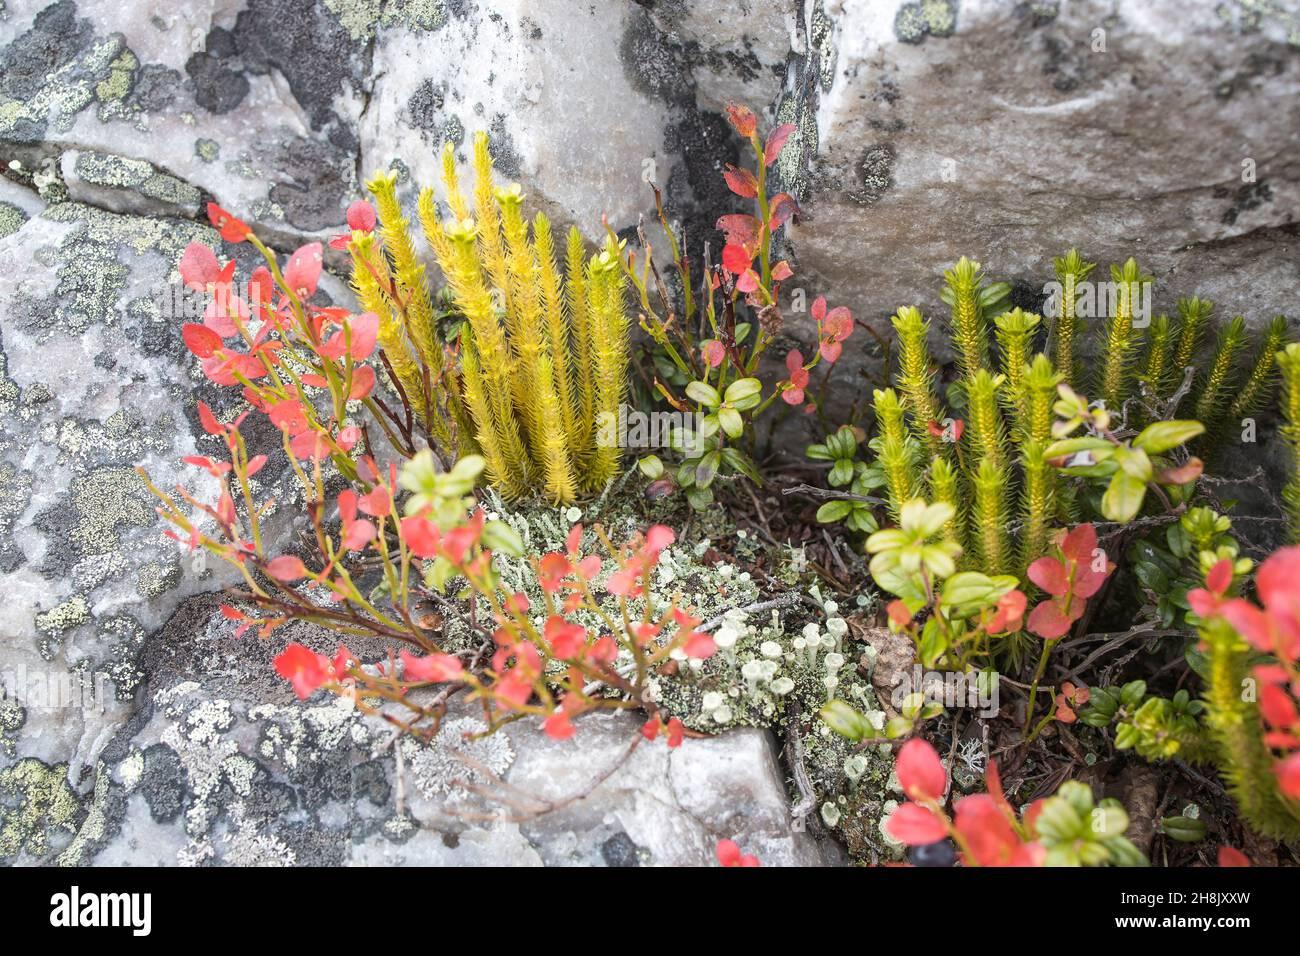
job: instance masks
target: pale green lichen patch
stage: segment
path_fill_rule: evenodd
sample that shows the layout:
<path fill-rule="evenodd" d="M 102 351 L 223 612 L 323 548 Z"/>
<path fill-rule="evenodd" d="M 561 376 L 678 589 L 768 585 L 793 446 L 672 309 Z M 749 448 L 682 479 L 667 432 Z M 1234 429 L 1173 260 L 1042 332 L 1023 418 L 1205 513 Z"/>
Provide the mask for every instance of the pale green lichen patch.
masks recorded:
<path fill-rule="evenodd" d="M 136 192 L 145 197 L 177 206 L 196 207 L 200 197 L 200 191 L 184 181 L 158 170 L 149 162 L 93 151 L 78 154 L 74 168 L 76 173 L 88 184 Z"/>
<path fill-rule="evenodd" d="M 0 201 L 0 239 L 16 233 L 28 219 L 27 214 L 16 205 L 6 202 Z"/>
<path fill-rule="evenodd" d="M 11 859 L 25 853 L 36 859 L 43 858 L 75 834 L 80 805 L 67 780 L 67 766 L 63 764 L 48 766 L 33 758 L 28 758 L 0 771 L 0 860 Z"/>
<path fill-rule="evenodd" d="M 155 515 L 148 493 L 138 475 L 130 468 L 109 467 L 74 479 L 71 486 L 72 502 L 79 519 L 72 529 L 72 539 L 84 555 L 108 554 L 118 546 L 120 534 L 124 528 L 149 526 L 154 523 Z"/>
<path fill-rule="evenodd" d="M 205 138 L 200 138 L 195 141 L 195 155 L 205 163 L 214 163 L 220 158 L 220 146 L 216 141 Z"/>
<path fill-rule="evenodd" d="M 38 631 L 48 635 L 58 635 L 89 620 L 89 607 L 84 597 L 76 595 L 71 598 L 42 613 L 38 613 L 35 618 L 35 624 Z"/>
<path fill-rule="evenodd" d="M 445 0 L 325 0 L 325 5 L 335 16 L 353 40 L 359 43 L 369 42 L 380 27 L 406 26 L 415 29 L 428 31 L 440 28 L 448 22 L 448 10 Z"/>

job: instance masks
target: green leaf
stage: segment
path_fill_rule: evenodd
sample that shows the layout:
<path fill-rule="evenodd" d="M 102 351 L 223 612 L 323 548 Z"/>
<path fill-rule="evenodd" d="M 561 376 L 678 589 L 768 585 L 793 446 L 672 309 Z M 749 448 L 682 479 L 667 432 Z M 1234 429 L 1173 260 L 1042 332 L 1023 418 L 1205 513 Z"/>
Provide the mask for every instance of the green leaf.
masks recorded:
<path fill-rule="evenodd" d="M 728 447 L 720 450 L 723 461 L 733 470 L 744 475 L 756 484 L 762 485 L 763 481 L 757 468 L 749 457 L 738 449 L 733 447 Z"/>
<path fill-rule="evenodd" d="M 1111 479 L 1110 483 L 1102 499 L 1101 509 L 1103 514 L 1108 520 L 1120 523 L 1126 523 L 1132 520 L 1141 509 L 1146 489 L 1146 483 L 1124 471 L 1117 471 Z"/>
<path fill-rule="evenodd" d="M 842 520 L 852 512 L 852 503 L 847 501 L 829 501 L 820 506 L 816 514 L 816 519 L 819 523 L 828 524 Z"/>
<path fill-rule="evenodd" d="M 702 457 L 695 471 L 695 485 L 701 489 L 707 489 L 716 477 L 721 465 L 721 454 L 717 451 L 713 451 Z"/>
<path fill-rule="evenodd" d="M 830 449 L 827 444 L 818 444 L 809 445 L 805 451 L 806 457 L 813 460 L 832 460 L 837 457 Z"/>
<path fill-rule="evenodd" d="M 751 377 L 736 380 L 727 387 L 725 394 L 725 401 L 729 404 L 734 406 L 738 403 L 761 394 L 762 384 L 759 379 Z"/>
<path fill-rule="evenodd" d="M 664 471 L 664 466 L 660 458 L 654 455 L 647 455 L 638 460 L 638 468 L 644 476 L 652 480 L 656 480 L 662 476 Z"/>
<path fill-rule="evenodd" d="M 1043 452 L 1045 458 L 1049 460 L 1069 456 L 1085 451 L 1093 452 L 1094 459 L 1099 457 L 1098 452 L 1110 452 L 1114 446 L 1109 442 L 1101 438 L 1086 436 L 1053 442 Z"/>
<path fill-rule="evenodd" d="M 525 546 L 522 538 L 516 530 L 504 522 L 497 520 L 493 520 L 485 523 L 482 530 L 482 541 L 485 547 L 493 551 L 502 553 L 515 557 L 521 557 L 525 551 Z"/>
<path fill-rule="evenodd" d="M 841 458 L 836 460 L 827 478 L 828 484 L 832 487 L 841 487 L 851 482 L 854 476 L 854 466 L 851 460 Z"/>
<path fill-rule="evenodd" d="M 846 702 L 838 699 L 832 699 L 821 708 L 819 715 L 824 723 L 833 731 L 851 740 L 857 741 L 874 736 L 875 730 L 867 718 Z"/>
<path fill-rule="evenodd" d="M 1205 432 L 1205 426 L 1197 421 L 1185 420 L 1155 422 L 1149 425 L 1133 440 L 1133 446 L 1151 454 L 1159 454 L 1181 445 L 1193 438 Z"/>
<path fill-rule="evenodd" d="M 723 401 L 717 390 L 712 386 L 700 381 L 693 381 L 687 385 L 685 392 L 687 396 L 696 402 L 710 408 L 715 408 Z"/>
<path fill-rule="evenodd" d="M 685 491 L 688 502 L 695 511 L 702 511 L 709 507 L 714 501 L 714 497 L 711 489 L 707 488 L 691 487 Z"/>
<path fill-rule="evenodd" d="M 744 421 L 740 413 L 733 408 L 725 407 L 718 412 L 717 417 L 723 431 L 732 439 L 739 439 L 744 433 Z"/>

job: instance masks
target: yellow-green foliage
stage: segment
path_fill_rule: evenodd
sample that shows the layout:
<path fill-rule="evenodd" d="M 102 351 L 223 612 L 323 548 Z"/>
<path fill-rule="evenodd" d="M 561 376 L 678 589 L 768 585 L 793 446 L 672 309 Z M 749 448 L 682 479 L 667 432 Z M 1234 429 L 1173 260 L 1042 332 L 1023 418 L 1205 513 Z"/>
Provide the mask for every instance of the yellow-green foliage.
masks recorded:
<path fill-rule="evenodd" d="M 1207 722 L 1217 746 L 1219 766 L 1243 818 L 1257 831 L 1267 836 L 1283 840 L 1300 840 L 1300 803 L 1289 801 L 1280 794 L 1273 768 L 1274 757 L 1262 738 L 1259 708 L 1255 696 L 1245 694 L 1242 689 L 1248 686 L 1251 648 L 1223 619 L 1217 619 L 1201 629 L 1210 668 L 1206 692 Z"/>
<path fill-rule="evenodd" d="M 1207 374 L 1200 383 L 1200 391 L 1195 407 L 1195 417 L 1209 428 L 1216 424 L 1221 417 L 1223 407 L 1227 400 L 1228 390 L 1233 378 L 1232 374 L 1237 357 L 1246 343 L 1245 321 L 1243 317 L 1237 316 L 1221 330 Z"/>
<path fill-rule="evenodd" d="M 366 308 L 381 314 L 381 342 L 402 388 L 427 400 L 429 391 L 449 393 L 450 417 L 485 458 L 488 478 L 509 499 L 540 489 L 554 502 L 570 502 L 583 491 L 601 487 L 617 474 L 621 454 L 614 434 L 601 435 L 597 421 L 615 423 L 627 386 L 629 320 L 625 304 L 623 275 L 616 248 L 591 255 L 576 228 L 569 232 L 561 265 L 550 221 L 540 213 L 530 221 L 525 217 L 520 186 L 496 187 L 486 134 L 479 133 L 473 143 L 474 186 L 469 195 L 462 189 L 450 143 L 442 155 L 445 216 L 441 215 L 432 187 L 419 193 L 419 220 L 458 310 L 464 317 L 458 377 L 432 359 L 442 362 L 429 296 L 391 175 L 377 176 L 369 185 L 378 206 L 382 244 L 353 242 L 354 285 Z M 385 295 L 383 270 L 389 264 L 397 281 L 394 293 Z M 433 371 L 426 390 L 420 362 Z M 405 311 L 399 323 L 394 309 Z"/>
<path fill-rule="evenodd" d="M 1131 390 L 1133 357 L 1142 337 L 1134 325 L 1134 313 L 1138 296 L 1143 294 L 1143 284 L 1151 282 L 1151 277 L 1142 274 L 1135 259 L 1129 258 L 1122 267 L 1111 266 L 1111 274 L 1116 293 L 1114 314 L 1110 316 L 1107 323 L 1101 371 L 1097 381 L 1096 395 L 1114 412 L 1119 413 Z"/>
<path fill-rule="evenodd" d="M 929 323 L 915 307 L 901 307 L 891 321 L 898 335 L 899 345 L 897 383 L 915 435 L 925 444 L 932 457 L 945 453 L 945 443 L 930 430 L 930 423 L 942 423 L 939 402 L 935 392 L 935 375 L 930 356 L 928 344 Z"/>
<path fill-rule="evenodd" d="M 1213 314 L 1214 302 L 1196 297 L 1179 299 L 1177 308 L 1180 318 L 1178 343 L 1174 359 L 1171 379 L 1181 380 L 1186 368 L 1193 363 L 1207 327 Z"/>
<path fill-rule="evenodd" d="M 967 379 L 980 370 L 988 367 L 987 352 L 988 348 L 987 327 L 980 298 L 983 276 L 980 270 L 980 264 L 963 256 L 953 267 L 945 272 L 945 287 L 942 293 L 943 300 L 951 309 L 950 335 L 957 348 L 957 364 L 962 378 Z"/>
<path fill-rule="evenodd" d="M 1094 263 L 1084 262 L 1077 249 L 1071 249 L 1065 256 L 1054 259 L 1055 272 L 1061 287 L 1061 300 L 1053 337 L 1053 358 L 1056 366 L 1066 377 L 1068 381 L 1074 381 L 1077 368 L 1076 344 L 1079 330 L 1079 320 L 1077 314 L 1078 284 L 1086 280 L 1095 267 Z"/>
<path fill-rule="evenodd" d="M 1153 400 L 1157 401 L 1166 394 L 1169 376 L 1169 362 L 1173 337 L 1171 325 L 1168 316 L 1162 314 L 1153 321 L 1147 339 L 1146 359 L 1140 377 L 1146 388 L 1146 394 Z"/>
<path fill-rule="evenodd" d="M 1269 325 L 1262 344 L 1258 348 L 1245 382 L 1236 391 L 1236 396 L 1228 412 L 1227 421 L 1234 425 L 1239 425 L 1242 418 L 1259 410 L 1277 383 L 1277 353 L 1286 344 L 1287 324 L 1285 317 L 1278 315 Z"/>
<path fill-rule="evenodd" d="M 1024 406 L 1023 378 L 1031 353 L 1036 332 L 1041 322 L 1041 316 L 1024 312 L 1018 307 L 995 318 L 996 333 L 1001 359 L 1000 367 L 1006 383 L 1002 389 L 1002 400 L 1018 420 Z"/>
<path fill-rule="evenodd" d="M 879 429 L 878 459 L 886 479 L 889 509 L 892 517 L 897 520 L 903 504 L 917 496 L 919 481 L 916 467 L 917 447 L 909 436 L 904 419 L 904 409 L 894 389 L 887 388 L 873 392 L 875 414 Z"/>
<path fill-rule="evenodd" d="M 1283 500 L 1287 510 L 1290 523 L 1290 536 L 1293 543 L 1300 544 L 1300 343 L 1291 343 L 1275 355 L 1281 372 L 1283 385 L 1282 406 L 1284 421 L 1281 432 L 1290 447 L 1291 477 L 1283 491 Z"/>

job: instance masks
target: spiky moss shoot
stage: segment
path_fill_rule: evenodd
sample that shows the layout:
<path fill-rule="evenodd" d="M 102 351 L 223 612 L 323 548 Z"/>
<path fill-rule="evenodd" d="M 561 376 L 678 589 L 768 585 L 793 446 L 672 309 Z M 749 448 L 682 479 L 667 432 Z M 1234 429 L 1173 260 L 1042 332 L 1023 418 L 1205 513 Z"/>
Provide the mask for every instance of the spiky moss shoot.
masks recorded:
<path fill-rule="evenodd" d="M 968 431 L 976 462 L 986 458 L 1000 466 L 1005 463 L 1005 431 L 999 403 L 999 392 L 1005 382 L 1002 375 L 994 375 L 987 370 L 982 369 L 966 384 L 967 399 Z"/>
<path fill-rule="evenodd" d="M 1253 694 L 1248 701 L 1242 691 L 1248 680 L 1251 649 L 1226 621 L 1218 618 L 1201 630 L 1209 661 L 1209 677 L 1206 701 L 1208 706 L 1207 723 L 1218 745 L 1220 768 L 1242 816 L 1255 831 L 1272 838 L 1289 841 L 1300 840 L 1300 802 L 1288 800 L 1281 795 L 1273 768 L 1274 758 L 1263 739 L 1259 709 Z"/>
<path fill-rule="evenodd" d="M 1245 381 L 1237 390 L 1237 395 L 1228 412 L 1227 421 L 1232 424 L 1239 424 L 1242 418 L 1258 411 L 1267 403 L 1277 385 L 1278 377 L 1277 354 L 1287 344 L 1288 326 L 1286 318 L 1279 314 L 1270 323 L 1262 343 L 1257 351 L 1249 373 Z"/>
<path fill-rule="evenodd" d="M 1115 287 L 1115 308 L 1107 323 L 1102 367 L 1098 380 L 1097 394 L 1105 403 L 1106 407 L 1118 413 L 1131 392 L 1133 359 L 1142 337 L 1134 325 L 1134 311 L 1144 293 L 1143 286 L 1152 281 L 1152 277 L 1142 273 L 1135 259 L 1130 257 L 1122 266 L 1111 266 L 1112 281 Z"/>
<path fill-rule="evenodd" d="M 989 575 L 1005 574 L 1013 571 L 1013 559 L 1010 541 L 1008 497 L 1009 484 L 1007 470 L 1004 464 L 994 459 L 986 457 L 981 460 L 972 483 L 973 501 L 970 537 L 972 545 L 971 566 Z"/>
<path fill-rule="evenodd" d="M 1200 393 L 1195 406 L 1195 418 L 1205 424 L 1208 430 L 1215 428 L 1222 419 L 1233 377 L 1234 366 L 1239 354 L 1246 344 L 1246 331 L 1244 317 L 1238 316 L 1221 329 L 1207 374 L 1201 384 Z"/>
<path fill-rule="evenodd" d="M 999 346 L 1002 373 L 1005 378 L 1005 386 L 1002 390 L 1002 399 L 1016 420 L 1018 429 L 1023 432 L 1025 426 L 1022 420 L 1025 412 L 1024 374 L 1030 356 L 1033 352 L 1034 340 L 1042 318 L 1038 314 L 1024 312 L 1019 307 L 995 317 L 996 336 Z"/>
<path fill-rule="evenodd" d="M 983 276 L 980 270 L 980 264 L 964 256 L 950 269 L 945 271 L 945 286 L 940 297 L 951 309 L 950 335 L 957 348 L 957 363 L 962 379 L 968 379 L 988 367 L 987 346 L 987 329 L 980 297 Z"/>
<path fill-rule="evenodd" d="M 945 458 L 934 458 L 929 473 L 930 499 L 932 503 L 945 503 L 953 507 L 953 517 L 945 526 L 945 536 L 965 546 L 964 530 L 961 518 L 966 513 L 959 500 L 959 477 L 955 468 Z"/>
<path fill-rule="evenodd" d="M 1195 297 L 1178 299 L 1176 307 L 1179 316 L 1178 339 L 1170 372 L 1171 383 L 1181 382 L 1187 368 L 1193 364 L 1214 310 L 1214 305 L 1212 301 Z M 1177 408 L 1170 411 L 1176 414 Z"/>
<path fill-rule="evenodd" d="M 1291 343 L 1275 355 L 1282 378 L 1282 410 L 1285 421 L 1280 430 L 1289 447 L 1291 471 L 1290 477 L 1281 494 L 1289 519 L 1291 543 L 1300 544 L 1300 343 Z"/>
<path fill-rule="evenodd" d="M 899 339 L 899 360 L 896 380 L 905 407 L 910 416 L 913 434 L 925 445 L 933 458 L 951 453 L 944 442 L 930 431 L 930 423 L 942 422 L 943 416 L 935 388 L 935 376 L 928 345 L 929 322 L 923 318 L 921 312 L 913 307 L 901 307 L 891 320 Z"/>
<path fill-rule="evenodd" d="M 597 421 L 615 419 L 627 389 L 629 330 L 626 316 L 625 279 L 620 263 L 618 249 L 610 239 L 606 249 L 591 259 L 587 279 L 589 294 L 588 316 L 593 366 L 593 403 Z M 587 473 L 587 488 L 601 488 L 617 474 L 622 450 L 610 442 L 597 442 Z"/>
<path fill-rule="evenodd" d="M 1045 444 L 1051 440 L 1051 427 L 1055 420 L 1053 407 L 1057 397 L 1057 387 L 1064 377 L 1054 366 L 1045 354 L 1038 353 L 1025 371 L 1024 385 L 1026 410 L 1025 417 L 1025 434 L 1031 439 Z"/>
<path fill-rule="evenodd" d="M 554 501 L 572 502 L 579 493 L 603 487 L 619 472 L 620 448 L 599 446 L 595 424 L 600 415 L 616 416 L 626 391 L 629 328 L 619 250 L 616 245 L 589 259 L 580 233 L 571 229 L 566 250 L 567 282 L 562 281 L 550 221 L 540 214 L 530 223 L 523 215 L 523 194 L 517 184 L 497 188 L 486 133 L 477 134 L 473 144 L 474 185 L 468 196 L 459 181 L 453 144 L 443 148 L 442 176 L 450 218 L 442 220 L 431 188 L 419 193 L 419 221 L 447 283 L 453 308 L 465 318 L 461 375 L 444 367 L 433 308 L 396 193 L 394 174 L 380 174 L 371 183 L 382 225 L 380 245 L 353 242 L 354 281 L 359 297 L 381 316 L 381 339 L 393 352 L 394 375 L 407 393 L 438 392 L 448 410 L 447 427 L 433 433 L 445 447 L 453 429 L 461 451 L 482 449 L 490 481 L 512 498 L 540 488 Z"/>
<path fill-rule="evenodd" d="M 409 220 L 405 217 L 396 194 L 396 171 L 374 176 L 367 185 L 376 202 L 382 248 L 391 257 L 392 275 L 396 281 L 395 287 L 396 299 L 391 303 L 397 306 L 404 330 L 436 382 L 442 371 L 442 348 L 436 337 L 435 315 L 423 264 L 417 256 L 411 236 Z"/>
<path fill-rule="evenodd" d="M 1052 334 L 1052 353 L 1056 367 L 1062 374 L 1066 382 L 1072 385 L 1077 382 L 1077 366 L 1076 345 L 1079 329 L 1077 310 L 1080 283 L 1085 282 L 1096 264 L 1084 261 L 1077 249 L 1071 249 L 1066 255 L 1053 260 L 1055 272 L 1061 288 L 1061 299 L 1058 310 L 1058 316 Z"/>
<path fill-rule="evenodd" d="M 1056 470 L 1044 457 L 1045 446 L 1041 441 L 1029 440 L 1023 444 L 1021 461 L 1024 478 L 1021 500 L 1021 518 L 1022 538 L 1016 572 L 1022 579 L 1029 564 L 1046 553 L 1053 521 L 1056 515 Z"/>
<path fill-rule="evenodd" d="M 1161 314 L 1153 321 L 1147 336 L 1145 360 L 1139 377 L 1146 395 L 1151 402 L 1159 402 L 1167 392 L 1170 378 L 1169 361 L 1171 357 L 1173 339 L 1172 328 L 1168 315 Z"/>
<path fill-rule="evenodd" d="M 891 387 L 873 392 L 873 404 L 879 428 L 878 445 L 878 460 L 885 475 L 889 512 L 897 522 L 903 504 L 915 497 L 919 486 L 919 477 L 917 471 L 917 446 L 908 436 L 904 418 L 904 410 L 896 392 Z"/>

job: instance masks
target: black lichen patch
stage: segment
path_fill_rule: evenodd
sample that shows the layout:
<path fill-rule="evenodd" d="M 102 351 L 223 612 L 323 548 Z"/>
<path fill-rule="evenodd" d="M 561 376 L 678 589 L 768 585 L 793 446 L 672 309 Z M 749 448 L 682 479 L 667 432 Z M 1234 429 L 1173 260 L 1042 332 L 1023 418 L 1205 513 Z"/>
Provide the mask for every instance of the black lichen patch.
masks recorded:
<path fill-rule="evenodd" d="M 639 867 L 638 847 L 626 832 L 620 831 L 603 842 L 601 846 L 601 856 L 607 866 L 620 868 Z"/>
<path fill-rule="evenodd" d="M 185 785 L 186 773 L 179 755 L 170 747 L 165 744 L 154 744 L 143 750 L 144 765 L 139 785 L 139 789 L 154 820 L 160 823 L 169 823 L 178 818 L 186 807 L 188 799 Z"/>
<path fill-rule="evenodd" d="M 295 137 L 280 144 L 277 149 L 276 167 L 289 177 L 273 184 L 268 197 L 283 209 L 286 221 L 298 228 L 309 232 L 338 226 L 343 220 L 348 199 L 354 191 L 355 167 L 350 153 L 328 142 L 300 137 Z"/>
<path fill-rule="evenodd" d="M 1221 220 L 1224 225 L 1234 225 L 1242 214 L 1273 201 L 1274 196 L 1272 187 L 1265 178 L 1256 182 L 1244 184 L 1234 192 L 1225 187 L 1218 187 L 1213 194 L 1216 198 L 1232 197 L 1232 204 L 1224 213 Z"/>
<path fill-rule="evenodd" d="M 194 85 L 194 97 L 197 104 L 204 109 L 215 114 L 229 113 L 241 104 L 248 94 L 250 87 L 249 81 L 242 73 L 230 68 L 218 58 L 207 52 L 199 52 L 192 55 L 186 64 L 186 71 Z"/>
<path fill-rule="evenodd" d="M 520 178 L 522 173 L 522 162 L 511 135 L 506 127 L 506 115 L 498 114 L 493 118 L 488 131 L 489 145 L 495 167 L 502 175 L 515 179 Z"/>
<path fill-rule="evenodd" d="M 72 62 L 93 41 L 93 30 L 88 20 L 76 18 L 77 8 L 74 0 L 61 0 L 37 13 L 31 29 L 0 50 L 0 93 L 15 100 L 27 100 L 43 88 L 49 74 Z"/>
<path fill-rule="evenodd" d="M 160 64 L 146 64 L 139 71 L 128 99 L 128 105 L 146 112 L 155 112 L 163 110 L 172 105 L 183 80 L 179 72 Z"/>
<path fill-rule="evenodd" d="M 441 122 L 441 114 L 445 104 L 445 92 L 430 79 L 426 79 L 416 89 L 408 99 L 406 108 L 410 124 L 413 128 L 428 131 L 438 128 Z"/>
<path fill-rule="evenodd" d="M 887 142 L 871 146 L 865 151 L 855 167 L 857 175 L 855 184 L 848 191 L 849 198 L 856 202 L 866 205 L 874 204 L 888 191 L 894 187 L 894 169 L 896 161 L 896 154 L 893 146 Z"/>

